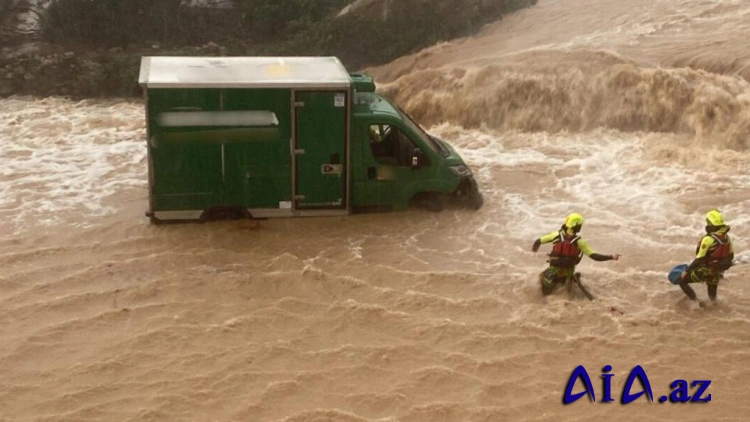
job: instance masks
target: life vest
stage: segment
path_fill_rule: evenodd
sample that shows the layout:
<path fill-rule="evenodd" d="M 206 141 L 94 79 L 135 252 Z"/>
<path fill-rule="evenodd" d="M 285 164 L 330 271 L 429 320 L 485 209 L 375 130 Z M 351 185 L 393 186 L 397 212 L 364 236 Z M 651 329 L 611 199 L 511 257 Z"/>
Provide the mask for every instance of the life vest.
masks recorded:
<path fill-rule="evenodd" d="M 731 259 L 729 257 L 731 250 L 731 242 L 728 234 L 724 233 L 725 234 L 710 234 L 709 236 L 714 239 L 714 244 L 709 249 L 706 254 L 706 265 L 712 267 L 722 269 L 728 268 L 728 262 L 731 263 Z M 702 239 L 698 243 L 696 254 L 699 249 Z"/>
<path fill-rule="evenodd" d="M 550 254 L 550 264 L 561 267 L 571 267 L 577 265 L 581 260 L 583 253 L 577 246 L 577 242 L 580 238 L 580 236 L 567 234 L 564 230 L 560 230 L 558 238 L 553 241 L 553 246 L 552 251 Z"/>

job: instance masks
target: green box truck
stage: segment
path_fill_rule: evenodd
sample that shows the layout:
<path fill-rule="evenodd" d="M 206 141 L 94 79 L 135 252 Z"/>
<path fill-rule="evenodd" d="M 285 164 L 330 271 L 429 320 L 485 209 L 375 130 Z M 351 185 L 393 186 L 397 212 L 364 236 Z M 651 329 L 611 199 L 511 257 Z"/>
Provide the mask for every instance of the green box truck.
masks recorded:
<path fill-rule="evenodd" d="M 447 197 L 460 201 L 477 210 L 484 201 L 471 171 L 449 144 L 428 134 L 396 105 L 376 93 L 373 79 L 364 74 L 349 73 L 336 57 L 172 57 L 142 57 L 139 79 L 145 97 L 148 146 L 149 209 L 146 214 L 154 222 L 181 220 L 205 220 L 226 214 L 254 218 L 346 215 L 357 211 L 406 209 L 416 199 L 438 210 Z"/>

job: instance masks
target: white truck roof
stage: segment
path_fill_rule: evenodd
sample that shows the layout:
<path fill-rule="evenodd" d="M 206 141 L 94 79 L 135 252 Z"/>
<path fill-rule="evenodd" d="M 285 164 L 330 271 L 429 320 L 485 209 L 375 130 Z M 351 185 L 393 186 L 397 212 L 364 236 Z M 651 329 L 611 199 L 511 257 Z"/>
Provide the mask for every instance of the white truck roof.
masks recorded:
<path fill-rule="evenodd" d="M 146 56 L 141 59 L 139 83 L 144 88 L 349 88 L 352 83 L 351 77 L 337 57 L 188 57 L 182 56 Z"/>

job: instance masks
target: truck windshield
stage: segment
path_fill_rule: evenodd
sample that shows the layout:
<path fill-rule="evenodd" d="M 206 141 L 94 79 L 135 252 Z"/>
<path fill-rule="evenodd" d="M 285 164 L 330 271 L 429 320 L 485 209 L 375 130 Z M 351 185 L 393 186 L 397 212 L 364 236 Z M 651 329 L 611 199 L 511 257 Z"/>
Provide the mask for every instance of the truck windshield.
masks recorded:
<path fill-rule="evenodd" d="M 403 120 L 420 138 L 420 139 L 434 151 L 444 156 L 450 155 L 449 151 L 445 150 L 442 145 L 436 141 L 430 136 L 404 111 L 400 107 L 396 106 L 396 108 L 401 115 Z"/>

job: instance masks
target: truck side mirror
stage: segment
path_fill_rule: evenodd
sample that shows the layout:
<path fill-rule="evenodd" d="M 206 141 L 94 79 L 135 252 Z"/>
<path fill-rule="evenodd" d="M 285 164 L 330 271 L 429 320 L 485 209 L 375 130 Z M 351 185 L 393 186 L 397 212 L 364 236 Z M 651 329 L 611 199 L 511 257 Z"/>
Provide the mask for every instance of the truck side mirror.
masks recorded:
<path fill-rule="evenodd" d="M 417 169 L 423 167 L 425 164 L 425 158 L 424 154 L 419 148 L 415 148 L 412 153 L 412 161 L 411 165 L 413 169 Z"/>

